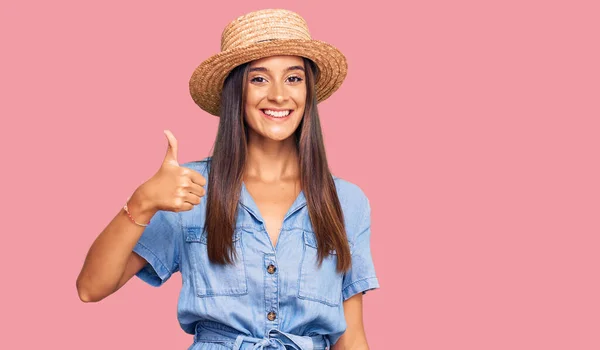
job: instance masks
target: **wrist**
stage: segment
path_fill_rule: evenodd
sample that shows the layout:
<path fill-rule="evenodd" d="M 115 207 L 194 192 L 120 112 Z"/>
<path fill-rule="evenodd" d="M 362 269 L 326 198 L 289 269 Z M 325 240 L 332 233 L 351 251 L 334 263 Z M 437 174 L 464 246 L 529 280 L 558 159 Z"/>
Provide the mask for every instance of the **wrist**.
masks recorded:
<path fill-rule="evenodd" d="M 149 198 L 138 188 L 127 201 L 127 204 L 130 214 L 135 217 L 136 221 L 145 223 L 149 221 L 154 215 L 158 211 Z"/>

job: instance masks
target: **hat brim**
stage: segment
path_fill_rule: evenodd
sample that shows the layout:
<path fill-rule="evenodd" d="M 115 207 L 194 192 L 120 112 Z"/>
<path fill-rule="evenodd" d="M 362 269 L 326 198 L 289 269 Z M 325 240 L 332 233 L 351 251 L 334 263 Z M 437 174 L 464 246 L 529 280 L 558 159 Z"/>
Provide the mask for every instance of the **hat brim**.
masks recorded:
<path fill-rule="evenodd" d="M 316 40 L 292 39 L 282 39 L 255 43 L 245 47 L 240 47 L 220 52 L 203 61 L 194 71 L 189 82 L 190 93 L 194 101 L 200 108 L 213 115 L 219 116 L 220 110 L 221 94 L 225 78 L 238 65 L 270 56 L 289 55 L 304 57 L 310 59 L 319 67 L 320 75 L 315 83 L 317 102 L 322 102 L 333 94 L 342 84 L 347 74 L 347 62 L 345 56 L 335 47 L 327 43 Z"/>

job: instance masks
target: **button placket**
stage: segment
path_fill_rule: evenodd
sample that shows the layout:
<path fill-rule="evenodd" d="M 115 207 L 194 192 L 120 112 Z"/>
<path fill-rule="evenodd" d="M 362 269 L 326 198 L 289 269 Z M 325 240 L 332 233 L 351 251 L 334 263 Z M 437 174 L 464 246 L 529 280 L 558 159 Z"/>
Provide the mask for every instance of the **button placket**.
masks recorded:
<path fill-rule="evenodd" d="M 265 316 L 267 320 L 266 324 L 265 335 L 272 329 L 278 329 L 279 319 L 278 321 L 279 302 L 278 298 L 279 292 L 277 264 L 275 258 L 275 254 L 264 254 L 263 266 L 264 270 L 264 278 Z"/>

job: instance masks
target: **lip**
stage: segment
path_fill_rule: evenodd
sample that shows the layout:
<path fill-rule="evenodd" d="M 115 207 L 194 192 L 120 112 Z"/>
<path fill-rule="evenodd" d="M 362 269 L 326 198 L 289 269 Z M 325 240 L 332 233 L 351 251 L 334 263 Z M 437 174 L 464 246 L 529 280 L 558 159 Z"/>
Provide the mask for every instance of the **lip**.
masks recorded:
<path fill-rule="evenodd" d="M 285 111 L 292 110 L 293 112 L 293 109 L 289 108 L 261 108 L 261 110 L 270 110 L 279 112 L 281 111 Z"/>
<path fill-rule="evenodd" d="M 262 115 L 270 120 L 277 122 L 280 122 L 288 120 L 293 114 L 295 111 L 296 110 L 284 109 L 270 109 L 270 108 L 266 110 L 279 111 L 290 111 L 290 113 L 285 117 L 283 117 L 279 118 L 268 115 L 263 111 L 266 109 L 260 109 L 260 111 Z"/>

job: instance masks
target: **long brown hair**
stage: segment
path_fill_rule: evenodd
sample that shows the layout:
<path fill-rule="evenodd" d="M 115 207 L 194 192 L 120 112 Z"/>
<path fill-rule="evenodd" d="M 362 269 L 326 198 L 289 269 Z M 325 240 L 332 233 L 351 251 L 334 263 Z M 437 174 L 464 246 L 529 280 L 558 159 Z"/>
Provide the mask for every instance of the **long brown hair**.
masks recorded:
<path fill-rule="evenodd" d="M 206 199 L 207 203 L 205 229 L 207 233 L 208 255 L 211 262 L 222 264 L 230 264 L 235 258 L 235 251 L 233 247 L 233 235 L 247 152 L 247 127 L 244 121 L 244 110 L 248 63 L 234 68 L 224 82 L 221 99 L 220 121 L 211 159 Z M 294 134 L 299 157 L 301 186 L 306 198 L 309 215 L 317 241 L 317 249 L 319 266 L 332 249 L 337 253 L 337 272 L 347 271 L 351 264 L 350 251 L 345 230 L 343 214 L 332 175 L 328 166 L 318 112 L 315 85 L 319 73 L 317 67 L 311 60 L 304 58 L 306 76 L 307 100 L 303 118 Z"/>

